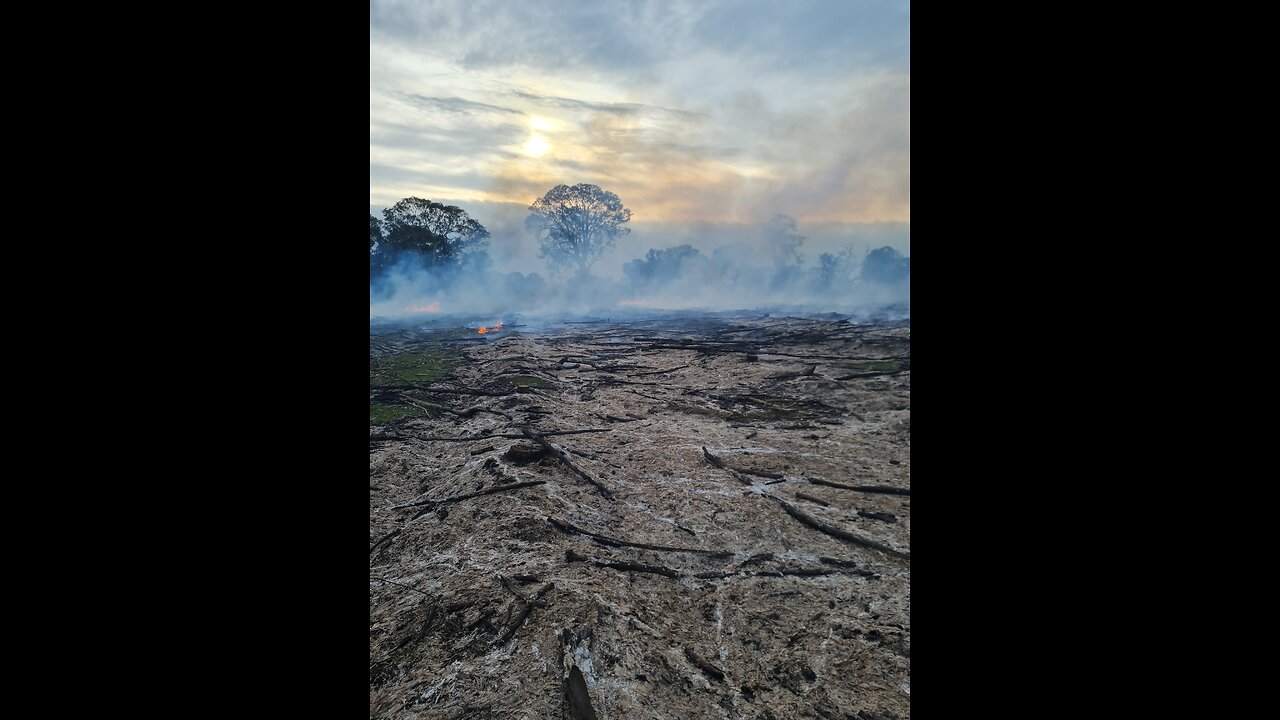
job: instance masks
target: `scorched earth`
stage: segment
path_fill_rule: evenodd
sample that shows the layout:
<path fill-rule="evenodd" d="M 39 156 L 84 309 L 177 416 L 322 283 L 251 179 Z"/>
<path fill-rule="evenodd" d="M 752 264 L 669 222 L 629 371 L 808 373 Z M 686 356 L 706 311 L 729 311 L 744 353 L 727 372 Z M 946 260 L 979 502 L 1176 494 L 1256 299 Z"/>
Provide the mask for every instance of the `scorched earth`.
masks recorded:
<path fill-rule="evenodd" d="M 797 318 L 723 315 L 531 325 L 514 318 L 481 336 L 475 329 L 422 324 L 370 326 L 370 715 L 374 718 L 907 718 L 910 710 L 910 321 L 857 324 L 837 315 Z"/>

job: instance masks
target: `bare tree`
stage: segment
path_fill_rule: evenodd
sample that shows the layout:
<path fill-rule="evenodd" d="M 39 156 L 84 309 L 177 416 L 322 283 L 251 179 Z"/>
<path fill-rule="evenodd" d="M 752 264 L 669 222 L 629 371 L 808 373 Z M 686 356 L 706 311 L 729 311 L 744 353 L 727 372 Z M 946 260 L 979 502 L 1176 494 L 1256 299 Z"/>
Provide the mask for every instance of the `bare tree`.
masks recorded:
<path fill-rule="evenodd" d="M 602 253 L 615 245 L 617 237 L 629 233 L 631 228 L 621 227 L 631 219 L 631 210 L 624 208 L 618 196 L 595 185 L 581 184 L 570 186 L 561 184 L 553 188 L 529 207 L 531 214 L 526 220 L 525 227 L 537 236 L 541 249 L 539 257 L 544 258 L 553 271 L 575 266 L 585 276 Z"/>

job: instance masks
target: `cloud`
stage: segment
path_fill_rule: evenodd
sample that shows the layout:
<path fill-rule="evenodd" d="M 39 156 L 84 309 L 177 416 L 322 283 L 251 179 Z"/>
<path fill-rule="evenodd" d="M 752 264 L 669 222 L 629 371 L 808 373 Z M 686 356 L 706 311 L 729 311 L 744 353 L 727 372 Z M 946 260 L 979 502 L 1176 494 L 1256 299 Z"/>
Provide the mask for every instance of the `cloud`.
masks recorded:
<path fill-rule="evenodd" d="M 893 0 L 827 0 L 823 2 L 778 2 L 774 0 L 733 0 L 706 4 L 706 11 L 692 27 L 698 41 L 725 53 L 736 54 L 745 50 L 754 57 L 793 67 L 827 67 L 906 63 L 909 52 L 909 3 Z"/>
<path fill-rule="evenodd" d="M 909 3 L 877 0 L 783 3 L 767 0 L 714 0 L 683 2 L 426 1 L 371 3 L 370 108 L 371 203 L 394 202 L 397 194 L 447 193 L 461 201 L 527 204 L 557 183 L 590 182 L 616 192 L 639 219 L 756 224 L 784 212 L 804 223 L 908 221 L 910 213 Z"/>
<path fill-rule="evenodd" d="M 545 95 L 519 90 L 512 90 L 509 94 L 546 106 L 553 106 L 573 110 L 578 110 L 630 114 L 656 111 L 689 117 L 697 117 L 703 114 L 688 111 L 638 103 L 624 103 L 594 102 L 577 99 Z"/>
<path fill-rule="evenodd" d="M 519 115 L 525 115 L 522 111 L 510 108 L 472 101 L 456 97 L 437 97 L 427 96 L 411 93 L 403 93 L 404 97 L 413 102 L 431 109 L 454 113 L 470 114 L 475 113 L 493 113 Z"/>

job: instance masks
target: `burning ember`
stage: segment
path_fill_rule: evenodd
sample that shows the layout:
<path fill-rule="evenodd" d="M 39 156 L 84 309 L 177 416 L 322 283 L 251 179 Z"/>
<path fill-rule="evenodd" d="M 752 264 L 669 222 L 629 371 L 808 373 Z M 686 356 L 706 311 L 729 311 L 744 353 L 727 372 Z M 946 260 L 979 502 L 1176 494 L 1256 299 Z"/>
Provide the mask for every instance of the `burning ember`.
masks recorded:
<path fill-rule="evenodd" d="M 481 326 L 476 330 L 481 335 L 500 331 L 502 329 L 504 322 L 500 320 L 496 325 L 489 327 Z"/>
<path fill-rule="evenodd" d="M 434 301 L 429 304 L 424 306 L 418 306 L 410 305 L 405 308 L 405 312 L 418 313 L 438 313 L 440 310 L 438 301 Z"/>

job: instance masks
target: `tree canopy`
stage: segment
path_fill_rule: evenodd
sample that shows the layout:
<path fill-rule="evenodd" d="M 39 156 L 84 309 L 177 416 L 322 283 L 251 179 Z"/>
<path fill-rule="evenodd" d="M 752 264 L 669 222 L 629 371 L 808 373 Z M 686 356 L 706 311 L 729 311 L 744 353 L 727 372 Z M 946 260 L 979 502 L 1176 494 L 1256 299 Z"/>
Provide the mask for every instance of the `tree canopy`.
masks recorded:
<path fill-rule="evenodd" d="M 381 221 L 370 214 L 370 279 L 380 274 L 385 268 L 385 262 L 388 254 L 383 246 L 385 242 Z"/>
<path fill-rule="evenodd" d="M 530 214 L 525 223 L 526 228 L 535 234 L 540 244 L 539 257 L 544 258 L 553 271 L 573 266 L 584 276 L 602 253 L 615 245 L 617 237 L 630 233 L 630 228 L 621 227 L 631 219 L 632 211 L 624 207 L 617 195 L 592 184 L 562 185 L 554 187 L 530 206 Z"/>
<path fill-rule="evenodd" d="M 700 251 L 688 244 L 664 249 L 650 249 L 644 259 L 631 260 L 623 266 L 623 272 L 634 288 L 665 285 L 690 273 L 699 272 L 706 273 L 710 262 Z"/>
<path fill-rule="evenodd" d="M 787 215 L 777 213 L 765 226 L 765 233 L 769 243 L 769 249 L 775 266 L 779 269 L 798 266 L 804 261 L 799 249 L 807 237 L 796 233 L 797 224 L 795 219 Z"/>
<path fill-rule="evenodd" d="M 885 246 L 869 252 L 863 262 L 861 276 L 863 280 L 885 284 L 892 284 L 906 281 L 910 274 L 910 258 L 902 255 L 896 250 L 889 246 Z"/>
<path fill-rule="evenodd" d="M 820 292 L 838 291 L 844 288 L 851 281 L 855 265 L 853 248 L 849 246 L 837 253 L 826 252 L 819 255 L 818 264 L 810 270 L 810 285 L 813 290 Z"/>
<path fill-rule="evenodd" d="M 387 252 L 386 261 L 409 252 L 416 255 L 425 266 L 436 266 L 459 260 L 463 253 L 481 248 L 488 243 L 489 232 L 461 208 L 411 196 L 401 200 L 391 207 L 384 209 L 381 225 L 381 240 L 377 243 L 380 251 L 384 246 Z M 371 253 L 374 245 L 374 222 L 371 215 Z"/>

